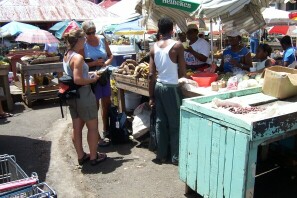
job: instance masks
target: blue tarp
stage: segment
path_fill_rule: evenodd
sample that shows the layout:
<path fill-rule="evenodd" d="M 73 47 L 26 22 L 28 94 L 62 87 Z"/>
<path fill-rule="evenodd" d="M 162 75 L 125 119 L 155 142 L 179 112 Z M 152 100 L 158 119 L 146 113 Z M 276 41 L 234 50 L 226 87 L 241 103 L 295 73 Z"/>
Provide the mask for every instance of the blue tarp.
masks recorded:
<path fill-rule="evenodd" d="M 29 30 L 33 30 L 40 29 L 40 28 L 29 24 L 13 21 L 5 25 L 0 28 L 0 33 L 2 37 L 10 35 L 14 36 L 22 32 Z"/>

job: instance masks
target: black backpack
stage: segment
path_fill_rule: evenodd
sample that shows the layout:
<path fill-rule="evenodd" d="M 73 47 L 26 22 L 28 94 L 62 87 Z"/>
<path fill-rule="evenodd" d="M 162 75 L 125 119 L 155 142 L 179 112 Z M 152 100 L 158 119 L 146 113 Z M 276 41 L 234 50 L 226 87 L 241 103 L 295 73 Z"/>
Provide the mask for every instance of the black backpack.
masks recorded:
<path fill-rule="evenodd" d="M 109 133 L 112 144 L 120 144 L 129 142 L 129 133 L 127 129 L 126 124 L 127 117 L 125 113 L 119 113 L 117 107 L 115 106 L 111 106 L 109 110 Z"/>
<path fill-rule="evenodd" d="M 67 75 L 63 75 L 63 76 L 59 78 L 59 87 L 58 94 L 57 94 L 59 98 L 60 102 L 60 106 L 61 110 L 62 118 L 64 118 L 63 107 L 62 109 L 63 102 L 66 102 L 66 100 L 77 98 L 81 97 L 80 96 L 78 90 L 81 86 L 75 84 L 72 76 Z"/>

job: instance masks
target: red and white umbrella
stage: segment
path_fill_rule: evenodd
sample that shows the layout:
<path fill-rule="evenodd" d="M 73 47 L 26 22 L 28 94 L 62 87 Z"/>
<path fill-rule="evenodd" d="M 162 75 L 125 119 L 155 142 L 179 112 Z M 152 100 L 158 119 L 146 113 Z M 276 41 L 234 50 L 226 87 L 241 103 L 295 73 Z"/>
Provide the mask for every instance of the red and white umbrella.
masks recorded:
<path fill-rule="evenodd" d="M 31 30 L 25 31 L 18 36 L 15 40 L 29 43 L 59 43 L 59 40 L 51 33 L 45 30 L 38 29 L 40 30 Z"/>
<path fill-rule="evenodd" d="M 295 31 L 297 28 L 297 26 L 291 26 L 285 25 L 283 26 L 274 26 L 267 32 L 270 34 L 280 34 L 292 36 L 296 37 L 297 35 L 295 32 Z"/>

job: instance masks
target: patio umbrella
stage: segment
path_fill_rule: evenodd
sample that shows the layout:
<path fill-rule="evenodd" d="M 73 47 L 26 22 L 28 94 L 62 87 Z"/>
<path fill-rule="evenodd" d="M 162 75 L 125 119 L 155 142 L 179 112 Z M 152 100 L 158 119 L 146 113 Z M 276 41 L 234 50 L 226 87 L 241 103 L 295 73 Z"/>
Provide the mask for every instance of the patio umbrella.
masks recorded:
<path fill-rule="evenodd" d="M 294 31 L 297 31 L 297 27 L 295 26 L 291 26 L 285 25 L 287 26 L 274 26 L 267 32 L 270 34 L 280 34 L 287 35 L 295 37 L 297 36 L 297 33 Z"/>
<path fill-rule="evenodd" d="M 75 29 L 79 29 L 81 28 L 81 24 L 74 20 L 70 21 L 71 20 L 67 20 L 59 22 L 53 26 L 48 30 L 53 31 L 55 32 L 55 36 L 60 39 L 62 38 L 64 34 L 69 32 L 70 30 Z"/>
<path fill-rule="evenodd" d="M 143 35 L 146 31 L 141 26 L 141 19 L 137 19 L 135 20 L 119 24 L 109 25 L 111 26 L 106 27 L 105 32 L 111 32 L 117 35 Z"/>
<path fill-rule="evenodd" d="M 39 29 L 40 30 L 29 30 L 22 33 L 14 40 L 19 41 L 21 41 L 29 43 L 59 43 L 59 40 L 51 33 L 47 31 Z"/>
<path fill-rule="evenodd" d="M 0 28 L 0 33 L 2 37 L 9 36 L 9 35 L 14 36 L 22 32 L 29 30 L 36 30 L 41 28 L 28 24 L 14 21 L 11 22 L 5 25 Z"/>

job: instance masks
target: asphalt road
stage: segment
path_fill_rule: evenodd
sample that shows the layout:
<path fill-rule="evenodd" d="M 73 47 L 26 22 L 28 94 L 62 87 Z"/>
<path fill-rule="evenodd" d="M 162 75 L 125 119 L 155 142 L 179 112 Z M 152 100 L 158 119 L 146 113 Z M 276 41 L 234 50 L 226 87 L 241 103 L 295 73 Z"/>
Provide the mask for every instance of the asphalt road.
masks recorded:
<path fill-rule="evenodd" d="M 114 198 L 123 197 L 123 198 L 154 197 L 167 198 L 172 197 L 198 197 L 198 195 L 184 195 L 184 184 L 178 179 L 178 167 L 169 164 L 161 165 L 154 164 L 151 160 L 156 156 L 146 148 L 139 147 L 139 142 L 133 142 L 123 145 L 116 145 L 101 149 L 100 147 L 100 152 L 106 152 L 109 158 L 103 163 L 93 167 L 87 164 L 82 167 L 78 166 L 75 152 L 71 139 L 71 121 L 69 113 L 65 119 L 61 119 L 59 104 L 53 100 L 36 102 L 32 109 L 27 107 L 22 103 L 16 103 L 14 110 L 14 117 L 0 120 L 0 154 L 10 154 L 15 155 L 18 163 L 25 171 L 28 175 L 32 172 L 37 172 L 39 177 L 40 181 L 45 181 L 57 191 L 59 197 L 102 197 Z M 86 137 L 87 130 L 84 128 L 84 149 L 88 152 Z M 67 113 L 64 106 L 64 113 Z M 101 123 L 99 125 L 101 129 Z"/>

